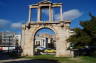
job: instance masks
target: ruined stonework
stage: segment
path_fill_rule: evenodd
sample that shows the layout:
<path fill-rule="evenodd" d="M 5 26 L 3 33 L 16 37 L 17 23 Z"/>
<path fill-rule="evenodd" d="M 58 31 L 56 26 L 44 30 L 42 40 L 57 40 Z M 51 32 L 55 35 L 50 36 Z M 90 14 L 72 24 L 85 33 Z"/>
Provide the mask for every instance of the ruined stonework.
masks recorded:
<path fill-rule="evenodd" d="M 69 45 L 69 42 L 68 44 L 66 40 L 70 35 L 70 21 L 66 20 L 63 21 L 62 14 L 62 4 L 60 3 L 52 3 L 49 1 L 44 0 L 44 1 L 37 3 L 39 4 L 30 5 L 29 8 L 29 19 L 27 23 L 22 25 L 22 45 L 21 45 L 23 50 L 22 55 L 25 56 L 34 56 L 34 40 L 35 42 L 34 38 L 35 40 L 35 35 L 37 31 L 43 28 L 48 28 L 54 31 L 56 36 L 56 56 L 59 57 L 68 57 L 72 56 L 71 52 L 68 50 L 67 49 Z M 41 13 L 40 15 L 40 10 L 42 6 L 46 7 L 47 5 L 49 8 L 49 12 L 50 10 L 49 15 L 49 21 L 43 22 L 39 19 L 42 19 L 40 17 Z M 60 21 L 56 22 L 55 23 L 52 19 L 52 7 L 60 7 L 60 17 L 61 15 Z M 38 10 L 38 21 L 36 22 L 31 21 L 31 17 L 30 19 L 31 13 L 31 9 L 33 8 L 37 8 Z"/>

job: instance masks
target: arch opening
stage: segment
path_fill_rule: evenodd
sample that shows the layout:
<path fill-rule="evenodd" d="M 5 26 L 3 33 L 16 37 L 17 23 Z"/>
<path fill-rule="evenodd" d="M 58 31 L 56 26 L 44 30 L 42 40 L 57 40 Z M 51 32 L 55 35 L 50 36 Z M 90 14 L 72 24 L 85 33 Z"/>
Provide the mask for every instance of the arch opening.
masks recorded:
<path fill-rule="evenodd" d="M 34 49 L 35 55 L 39 55 L 38 54 L 40 55 L 45 54 L 56 54 L 56 32 L 53 30 L 49 28 L 45 27 L 43 28 L 41 28 L 37 30 L 34 36 Z"/>

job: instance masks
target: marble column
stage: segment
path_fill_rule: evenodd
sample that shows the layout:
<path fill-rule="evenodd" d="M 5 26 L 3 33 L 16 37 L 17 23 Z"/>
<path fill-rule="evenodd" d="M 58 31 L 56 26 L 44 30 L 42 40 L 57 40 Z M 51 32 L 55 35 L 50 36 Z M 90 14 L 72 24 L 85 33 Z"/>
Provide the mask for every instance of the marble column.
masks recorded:
<path fill-rule="evenodd" d="M 31 18 L 32 10 L 31 12 L 32 7 L 31 9 L 29 5 L 29 13 L 28 20 L 28 24 L 31 20 Z"/>
<path fill-rule="evenodd" d="M 62 8 L 62 4 L 60 7 L 60 21 L 63 21 L 63 15 Z"/>
<path fill-rule="evenodd" d="M 52 22 L 52 8 L 53 7 L 49 6 L 49 21 Z"/>
<path fill-rule="evenodd" d="M 39 6 L 38 8 L 38 22 L 40 22 L 41 16 L 41 10 Z"/>
<path fill-rule="evenodd" d="M 52 22 L 53 20 L 53 7 L 52 9 Z"/>

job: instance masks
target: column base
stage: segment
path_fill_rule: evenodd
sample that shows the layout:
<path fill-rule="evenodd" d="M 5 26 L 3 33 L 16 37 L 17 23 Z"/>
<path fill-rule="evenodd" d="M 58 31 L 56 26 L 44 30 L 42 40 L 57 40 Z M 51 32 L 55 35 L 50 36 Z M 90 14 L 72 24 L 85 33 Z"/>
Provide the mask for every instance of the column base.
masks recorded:
<path fill-rule="evenodd" d="M 69 51 L 65 51 L 67 52 L 57 53 L 56 52 L 56 57 L 73 57 L 73 53 Z"/>

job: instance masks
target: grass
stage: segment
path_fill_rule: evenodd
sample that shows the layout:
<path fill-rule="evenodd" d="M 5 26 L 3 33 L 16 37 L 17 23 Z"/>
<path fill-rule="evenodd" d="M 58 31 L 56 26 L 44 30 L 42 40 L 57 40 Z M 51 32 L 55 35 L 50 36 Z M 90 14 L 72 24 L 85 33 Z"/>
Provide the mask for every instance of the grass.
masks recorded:
<path fill-rule="evenodd" d="M 29 57 L 25 57 L 23 58 L 34 59 L 41 59 L 54 60 L 58 61 L 60 63 L 96 63 L 96 58 L 94 57 L 83 56 L 79 57 L 72 58 L 64 57 L 56 57 L 53 55 L 37 55 L 39 56 Z"/>

